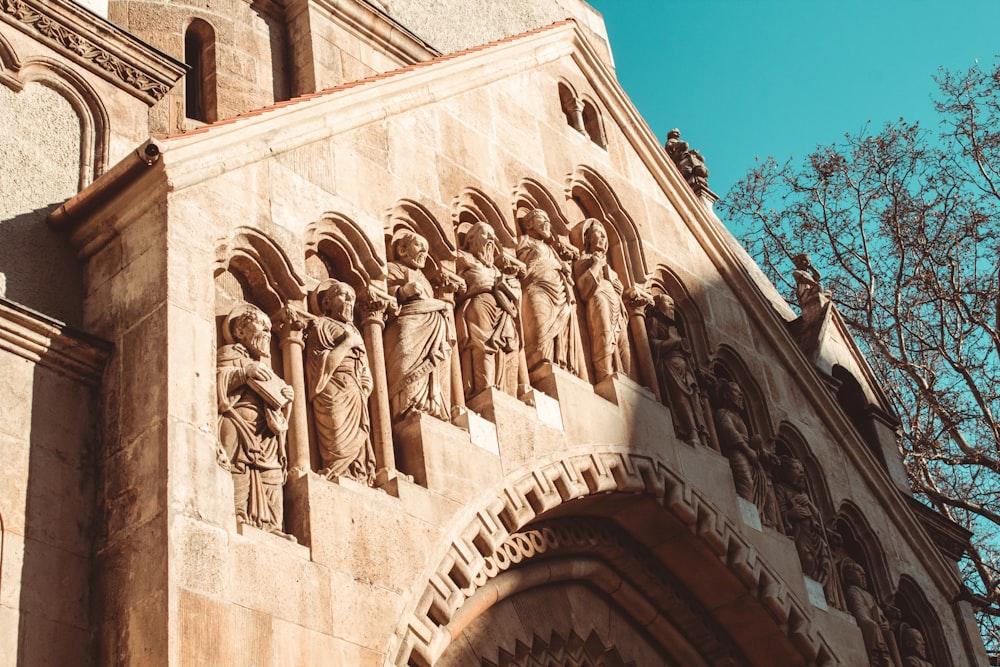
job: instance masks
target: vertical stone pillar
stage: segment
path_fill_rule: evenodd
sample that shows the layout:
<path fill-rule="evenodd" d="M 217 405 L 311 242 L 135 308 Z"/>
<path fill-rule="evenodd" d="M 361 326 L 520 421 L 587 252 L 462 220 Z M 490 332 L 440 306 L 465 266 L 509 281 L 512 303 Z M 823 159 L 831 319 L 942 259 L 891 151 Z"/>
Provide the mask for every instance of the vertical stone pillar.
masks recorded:
<path fill-rule="evenodd" d="M 373 392 L 370 404 L 371 416 L 371 430 L 378 469 L 377 478 L 381 482 L 392 476 L 396 468 L 392 434 L 392 426 L 382 333 L 385 325 L 385 312 L 390 302 L 389 296 L 370 286 L 362 306 L 363 315 L 362 331 L 373 381 Z"/>
<path fill-rule="evenodd" d="M 640 378 L 641 383 L 652 391 L 658 401 L 662 402 L 659 387 L 648 338 L 646 323 L 647 309 L 653 305 L 653 300 L 650 294 L 640 287 L 630 287 L 622 296 L 629 314 L 629 321 L 635 345 Z"/>
<path fill-rule="evenodd" d="M 289 471 L 298 476 L 303 475 L 311 469 L 311 461 L 308 428 L 307 403 L 303 359 L 305 323 L 290 305 L 282 309 L 278 326 L 280 345 L 282 353 L 285 379 L 295 392 L 289 421 L 288 444 Z"/>

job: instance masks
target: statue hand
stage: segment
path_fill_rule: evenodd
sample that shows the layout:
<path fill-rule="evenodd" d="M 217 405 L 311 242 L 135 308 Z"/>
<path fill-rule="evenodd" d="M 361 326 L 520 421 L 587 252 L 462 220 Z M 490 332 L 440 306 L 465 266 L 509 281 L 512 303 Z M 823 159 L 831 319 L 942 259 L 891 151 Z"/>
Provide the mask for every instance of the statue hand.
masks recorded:
<path fill-rule="evenodd" d="M 248 379 L 252 378 L 261 381 L 267 381 L 270 377 L 271 373 L 267 366 L 255 361 L 249 361 L 245 367 L 245 374 Z"/>
<path fill-rule="evenodd" d="M 281 390 L 281 395 L 289 401 L 293 400 L 294 396 L 294 391 L 291 386 L 285 385 Z"/>

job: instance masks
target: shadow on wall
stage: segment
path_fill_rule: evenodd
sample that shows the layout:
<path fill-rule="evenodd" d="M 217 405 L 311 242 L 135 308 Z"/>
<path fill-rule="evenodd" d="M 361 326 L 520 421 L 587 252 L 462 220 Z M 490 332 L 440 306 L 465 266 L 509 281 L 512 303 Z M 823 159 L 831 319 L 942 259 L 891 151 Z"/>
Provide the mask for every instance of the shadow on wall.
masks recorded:
<path fill-rule="evenodd" d="M 76 327 L 82 326 L 83 269 L 67 239 L 50 229 L 45 222 L 46 216 L 63 202 L 57 202 L 30 212 L 21 214 L 0 223 L 0 270 L 6 277 L 6 298 L 46 315 Z"/>
<path fill-rule="evenodd" d="M 91 388 L 37 363 L 34 371 L 28 456 L 21 459 L 27 467 L 24 517 L 23 556 L 19 583 L 19 621 L 16 665 L 76 665 L 87 667 L 94 664 L 94 635 L 92 631 L 90 586 L 92 566 L 93 517 L 95 504 L 94 445 L 94 416 L 97 411 Z"/>

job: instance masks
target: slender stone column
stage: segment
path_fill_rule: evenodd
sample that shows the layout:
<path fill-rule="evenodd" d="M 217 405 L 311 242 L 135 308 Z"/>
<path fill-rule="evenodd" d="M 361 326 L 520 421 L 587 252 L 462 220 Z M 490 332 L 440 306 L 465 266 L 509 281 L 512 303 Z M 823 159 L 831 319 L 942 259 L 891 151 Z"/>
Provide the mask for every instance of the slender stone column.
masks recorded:
<path fill-rule="evenodd" d="M 282 309 L 277 329 L 282 353 L 285 378 L 293 389 L 294 395 L 289 423 L 288 440 L 289 470 L 295 474 L 301 476 L 311 469 L 311 464 L 308 428 L 307 403 L 303 359 L 305 321 L 297 314 L 291 305 Z"/>
<path fill-rule="evenodd" d="M 373 392 L 370 404 L 371 416 L 371 430 L 378 469 L 378 479 L 386 479 L 392 476 L 396 468 L 392 434 L 392 427 L 383 340 L 382 336 L 385 323 L 385 312 L 390 303 L 390 297 L 373 287 L 369 287 L 367 295 L 362 305 L 363 314 L 362 331 L 367 352 L 369 365 L 373 380 Z"/>
<path fill-rule="evenodd" d="M 650 294 L 640 287 L 630 287 L 622 296 L 629 314 L 629 321 L 635 346 L 641 383 L 653 392 L 658 401 L 662 402 L 659 387 L 648 338 L 646 323 L 647 309 L 653 305 L 653 300 Z"/>

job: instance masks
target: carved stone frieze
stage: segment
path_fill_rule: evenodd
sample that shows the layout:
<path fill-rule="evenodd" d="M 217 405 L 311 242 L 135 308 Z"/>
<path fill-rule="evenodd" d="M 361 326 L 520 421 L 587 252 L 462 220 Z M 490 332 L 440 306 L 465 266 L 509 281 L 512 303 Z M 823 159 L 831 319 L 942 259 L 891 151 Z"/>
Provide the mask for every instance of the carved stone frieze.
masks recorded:
<path fill-rule="evenodd" d="M 151 103 L 163 98 L 184 73 L 185 69 L 182 64 L 152 49 L 124 31 L 84 10 L 68 0 L 0 0 L 0 17 L 30 35 L 39 36 L 70 57 L 103 77 L 119 84 L 134 95 Z"/>

